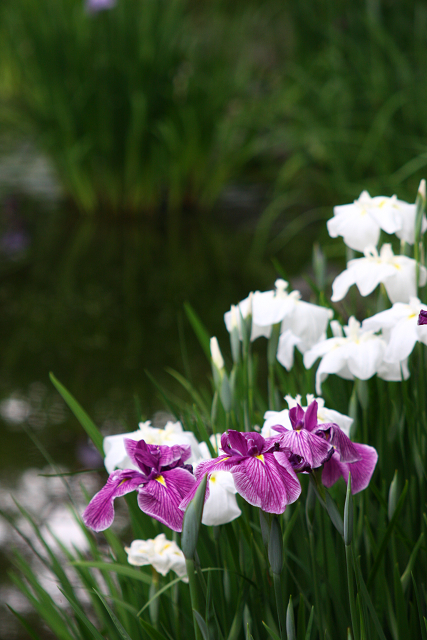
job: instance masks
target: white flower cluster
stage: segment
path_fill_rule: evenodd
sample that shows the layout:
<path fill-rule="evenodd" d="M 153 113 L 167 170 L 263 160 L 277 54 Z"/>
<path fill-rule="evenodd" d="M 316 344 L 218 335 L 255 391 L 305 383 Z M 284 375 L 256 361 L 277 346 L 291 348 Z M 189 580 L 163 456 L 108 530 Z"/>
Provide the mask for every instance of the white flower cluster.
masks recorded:
<path fill-rule="evenodd" d="M 427 283 L 427 268 L 404 254 L 407 245 L 414 245 L 417 227 L 421 234 L 427 230 L 426 216 L 417 205 L 400 201 L 396 197 L 370 196 L 365 190 L 354 203 L 335 207 L 333 217 L 326 224 L 331 237 L 341 236 L 348 247 L 365 255 L 348 261 L 347 268 L 333 281 L 331 303 L 342 301 L 352 285 L 356 285 L 362 296 L 368 296 L 382 283 L 392 307 L 360 322 L 353 317 L 349 318 L 348 325 L 343 327 L 333 318 L 333 310 L 302 301 L 298 291 L 288 292 L 288 283 L 277 279 L 274 291 L 255 292 L 225 314 L 225 323 L 230 334 L 236 327 L 242 340 L 242 320 L 252 316 L 251 341 L 261 336 L 269 338 L 274 325 L 280 324 L 280 335 L 277 352 L 277 360 L 289 371 L 293 366 L 295 346 L 302 353 L 305 367 L 310 368 L 321 358 L 316 375 L 316 393 L 320 395 L 322 382 L 332 373 L 349 380 L 356 378 L 364 380 L 376 375 L 385 380 L 398 381 L 409 377 L 407 360 L 417 341 L 427 344 L 427 326 L 417 326 L 419 311 L 427 308 L 418 298 L 418 289 Z M 395 234 L 400 241 L 402 254 L 396 256 L 389 241 L 378 248 L 381 232 Z M 425 202 L 425 184 L 422 180 L 418 197 L 420 202 Z M 328 323 L 333 337 L 326 338 Z"/>
<path fill-rule="evenodd" d="M 191 446 L 192 456 L 187 462 L 195 467 L 203 460 L 211 457 L 206 442 L 198 443 L 193 433 L 189 431 L 184 431 L 180 422 L 167 422 L 164 428 L 156 428 L 151 426 L 151 421 L 139 423 L 139 429 L 135 431 L 106 437 L 103 443 L 105 455 L 104 463 L 107 471 L 111 474 L 115 469 L 136 469 L 126 453 L 124 442 L 126 438 L 137 441 L 144 440 L 147 444 L 172 445 L 186 444 Z M 209 526 L 224 524 L 230 522 L 242 514 L 235 497 L 237 492 L 231 472 L 219 471 L 211 475 L 209 482 L 210 494 L 204 505 L 202 523 Z M 218 453 L 220 444 L 219 439 L 212 435 L 210 439 L 214 451 Z"/>
<path fill-rule="evenodd" d="M 167 539 L 164 533 L 157 535 L 154 539 L 142 540 L 134 540 L 129 547 L 124 548 L 128 555 L 128 562 L 133 565 L 138 566 L 142 566 L 151 565 L 159 573 L 164 576 L 172 569 L 184 582 L 188 582 L 184 555 L 175 542 Z"/>

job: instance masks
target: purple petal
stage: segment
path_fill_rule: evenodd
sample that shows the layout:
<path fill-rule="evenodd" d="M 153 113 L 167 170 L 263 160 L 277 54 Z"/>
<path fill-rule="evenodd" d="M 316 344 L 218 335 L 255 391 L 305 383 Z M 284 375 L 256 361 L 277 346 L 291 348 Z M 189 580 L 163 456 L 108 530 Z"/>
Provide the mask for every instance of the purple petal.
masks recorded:
<path fill-rule="evenodd" d="M 248 455 L 248 444 L 244 434 L 238 431 L 229 429 L 228 433 L 228 437 L 225 442 L 226 446 L 222 446 L 225 453 L 229 452 L 229 451 L 235 455 L 240 455 L 244 456 Z"/>
<path fill-rule="evenodd" d="M 353 443 L 360 458 L 359 461 L 351 463 L 344 463 L 339 460 L 339 455 L 335 452 L 331 459 L 325 464 L 322 476 L 322 481 L 325 486 L 330 487 L 341 475 L 348 482 L 349 471 L 351 473 L 352 479 L 351 483 L 352 487 L 352 494 L 358 493 L 367 487 L 370 481 L 378 459 L 377 451 L 371 446 L 355 443 Z"/>
<path fill-rule="evenodd" d="M 297 406 L 290 409 L 289 412 L 289 418 L 291 422 L 293 429 L 301 428 L 303 424 L 304 418 L 304 411 L 300 405 L 298 404 Z"/>
<path fill-rule="evenodd" d="M 312 468 L 317 468 L 327 461 L 332 454 L 333 449 L 332 445 L 323 438 L 304 429 L 299 430 L 287 431 L 282 437 L 282 445 L 292 453 L 297 455 L 304 459 L 306 463 Z"/>
<path fill-rule="evenodd" d="M 352 463 L 360 460 L 360 456 L 357 451 L 355 444 L 350 440 L 337 424 L 333 423 L 327 423 L 323 424 L 319 424 L 315 434 L 325 438 L 338 451 L 341 463 Z"/>
<path fill-rule="evenodd" d="M 161 474 L 158 479 L 151 480 L 139 489 L 138 494 L 138 505 L 143 512 L 159 521 L 175 531 L 182 531 L 183 512 L 179 507 L 182 500 L 191 490 L 196 482 L 194 476 L 183 468 L 175 468 Z"/>
<path fill-rule="evenodd" d="M 420 325 L 426 325 L 427 323 L 427 311 L 425 310 L 421 310 L 419 314 L 417 324 Z"/>
<path fill-rule="evenodd" d="M 137 471 L 129 470 L 118 470 L 111 474 L 105 486 L 94 496 L 85 510 L 82 517 L 84 524 L 95 531 L 101 531 L 107 529 L 112 523 L 114 519 L 114 498 L 122 496 L 136 489 L 145 480 L 145 476 Z"/>
<path fill-rule="evenodd" d="M 184 497 L 178 507 L 184 512 L 188 505 L 194 497 L 198 488 L 206 474 L 202 474 L 196 481 L 193 486 L 188 493 Z M 210 488 L 208 480 L 206 487 L 204 502 L 205 503 L 208 498 L 210 494 Z"/>
<path fill-rule="evenodd" d="M 340 462 L 339 455 L 335 450 L 332 456 L 329 461 L 324 464 L 322 475 L 322 482 L 325 487 L 330 488 L 339 478 L 343 476 L 343 466 Z"/>
<path fill-rule="evenodd" d="M 306 410 L 305 414 L 304 423 L 305 428 L 311 433 L 317 426 L 318 404 L 316 400 L 313 400 L 310 404 Z"/>
<path fill-rule="evenodd" d="M 287 469 L 276 461 L 275 454 L 265 453 L 261 459 L 257 457 L 250 457 L 245 459 L 231 470 L 235 483 L 236 489 L 248 503 L 259 507 L 264 511 L 272 513 L 283 513 L 287 505 L 297 499 L 301 492 L 301 488 L 295 474 L 292 469 Z"/>
<path fill-rule="evenodd" d="M 125 439 L 125 445 L 126 451 L 133 463 L 139 467 L 144 473 L 149 474 L 149 470 L 154 469 L 160 470 L 163 467 L 182 464 L 191 456 L 191 445 L 174 445 L 170 447 L 166 445 L 153 445 L 147 444 L 144 440 L 136 441 L 129 439 Z"/>

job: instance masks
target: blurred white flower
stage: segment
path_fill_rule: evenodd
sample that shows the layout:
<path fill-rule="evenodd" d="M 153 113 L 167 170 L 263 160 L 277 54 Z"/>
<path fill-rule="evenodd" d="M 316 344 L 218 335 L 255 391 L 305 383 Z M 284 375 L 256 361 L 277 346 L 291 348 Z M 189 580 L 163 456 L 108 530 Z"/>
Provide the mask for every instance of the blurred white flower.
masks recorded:
<path fill-rule="evenodd" d="M 237 492 L 232 474 L 227 471 L 214 471 L 209 477 L 209 496 L 205 502 L 202 519 L 202 524 L 209 526 L 225 524 L 235 519 L 241 515 L 241 511 L 237 504 L 236 495 Z M 212 434 L 209 439 L 212 446 L 216 454 L 222 454 L 220 434 Z M 207 460 L 212 458 L 206 443 L 202 442 L 199 446 L 203 459 Z"/>
<path fill-rule="evenodd" d="M 271 334 L 272 326 L 281 323 L 281 333 L 278 346 L 277 357 L 280 363 L 289 370 L 293 365 L 293 357 L 295 345 L 303 353 L 310 348 L 324 336 L 328 321 L 333 316 L 330 309 L 306 302 L 301 300 L 301 295 L 299 291 L 287 292 L 288 283 L 281 279 L 275 281 L 275 290 L 263 292 L 258 291 L 252 294 L 252 328 L 251 337 L 252 341 L 261 336 L 269 338 Z M 231 332 L 237 313 L 231 309 L 224 317 L 228 331 Z M 238 309 L 244 319 L 249 309 L 249 297 L 238 304 Z"/>
<path fill-rule="evenodd" d="M 302 398 L 299 394 L 294 398 L 289 395 L 284 396 L 288 404 L 288 408 L 279 412 L 275 411 L 267 411 L 264 415 L 264 424 L 261 433 L 265 438 L 277 435 L 272 429 L 275 425 L 279 424 L 290 430 L 292 429 L 292 425 L 289 419 L 289 410 L 299 404 L 304 410 L 316 399 L 318 406 L 317 420 L 319 424 L 332 423 L 337 424 L 348 437 L 353 419 L 334 410 L 329 409 L 324 406 L 324 399 L 320 397 L 316 397 L 311 394 L 306 394 L 306 404 L 302 404 Z"/>
<path fill-rule="evenodd" d="M 363 252 L 365 248 L 371 245 L 377 246 L 381 229 L 390 234 L 395 233 L 400 239 L 412 244 L 414 243 L 414 234 L 416 210 L 416 205 L 398 200 L 396 196 L 389 197 L 379 196 L 372 198 L 367 191 L 363 191 L 359 198 L 350 204 L 334 207 L 334 217 L 327 221 L 328 232 L 331 237 L 342 236 L 346 245 L 355 250 Z M 427 227 L 427 222 L 424 215 L 422 226 L 423 234 Z"/>
<path fill-rule="evenodd" d="M 377 249 L 372 246 L 365 248 L 365 257 L 351 260 L 347 264 L 347 269 L 337 276 L 332 285 L 333 294 L 331 300 L 335 302 L 342 300 L 354 283 L 362 296 L 367 296 L 381 283 L 383 283 L 391 302 L 409 302 L 410 297 L 416 296 L 416 261 L 403 255 L 394 255 L 390 244 L 383 244 L 379 256 Z M 419 286 L 425 286 L 427 278 L 427 269 L 420 264 L 419 269 Z"/>
<path fill-rule="evenodd" d="M 380 377 L 387 380 L 401 380 L 401 372 L 400 365 L 402 364 L 404 378 L 409 375 L 405 363 L 396 363 L 392 364 L 383 362 L 386 348 L 386 341 L 371 330 L 361 329 L 360 323 L 352 316 L 344 330 L 345 336 L 338 334 L 339 323 L 334 323 L 334 337 L 320 342 L 304 354 L 304 364 L 306 368 L 310 368 L 318 358 L 322 358 L 316 373 L 316 393 L 320 395 L 322 382 L 331 374 L 336 374 L 343 378 L 351 380 L 355 378 L 366 380 L 376 374 Z"/>
<path fill-rule="evenodd" d="M 408 304 L 397 302 L 390 308 L 364 320 L 362 325 L 364 329 L 369 330 L 377 331 L 381 329 L 387 341 L 387 345 L 384 357 L 385 362 L 392 363 L 400 362 L 409 356 L 413 349 L 417 341 L 427 344 L 427 325 L 417 325 L 418 315 L 421 310 L 427 310 L 427 306 L 421 303 L 418 298 L 411 297 Z"/>
<path fill-rule="evenodd" d="M 129 547 L 124 548 L 128 555 L 128 562 L 133 565 L 140 566 L 151 565 L 159 573 L 164 576 L 171 570 L 175 572 L 184 582 L 188 582 L 184 555 L 175 542 L 167 539 L 164 533 L 157 535 L 154 539 L 142 540 L 134 540 Z"/>
<path fill-rule="evenodd" d="M 189 431 L 184 431 L 180 422 L 173 423 L 169 421 L 164 428 L 155 428 L 151 426 L 151 422 L 147 421 L 139 424 L 139 429 L 133 432 L 104 437 L 103 447 L 105 455 L 104 464 L 107 471 L 111 473 L 116 469 L 129 469 L 136 468 L 131 461 L 127 454 L 124 444 L 124 440 L 128 438 L 135 441 L 144 440 L 147 444 L 170 445 L 187 444 L 191 446 L 192 454 L 188 461 L 190 465 L 196 460 L 200 459 L 201 455 L 198 443 L 193 433 Z"/>

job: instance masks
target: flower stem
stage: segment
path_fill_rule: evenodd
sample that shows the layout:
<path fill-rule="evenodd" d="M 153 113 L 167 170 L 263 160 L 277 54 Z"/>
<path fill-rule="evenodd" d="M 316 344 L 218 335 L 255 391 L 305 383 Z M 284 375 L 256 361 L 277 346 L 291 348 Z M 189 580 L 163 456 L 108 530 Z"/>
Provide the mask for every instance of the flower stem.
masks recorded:
<path fill-rule="evenodd" d="M 358 616 L 356 604 L 354 594 L 353 571 L 352 560 L 352 552 L 351 545 L 345 546 L 346 558 L 347 572 L 348 586 L 348 590 L 350 609 L 352 625 L 353 636 L 353 640 L 359 640 Z"/>
<path fill-rule="evenodd" d="M 190 594 L 191 602 L 193 613 L 193 620 L 195 640 L 203 640 L 197 621 L 194 611 L 199 612 L 199 590 L 197 585 L 194 564 L 194 560 L 192 559 L 186 558 L 186 565 L 187 573 L 189 580 Z"/>
<path fill-rule="evenodd" d="M 277 612 L 278 616 L 279 628 L 279 633 L 281 640 L 286 640 L 286 619 L 281 584 L 281 575 L 273 572 L 273 580 L 275 592 Z"/>

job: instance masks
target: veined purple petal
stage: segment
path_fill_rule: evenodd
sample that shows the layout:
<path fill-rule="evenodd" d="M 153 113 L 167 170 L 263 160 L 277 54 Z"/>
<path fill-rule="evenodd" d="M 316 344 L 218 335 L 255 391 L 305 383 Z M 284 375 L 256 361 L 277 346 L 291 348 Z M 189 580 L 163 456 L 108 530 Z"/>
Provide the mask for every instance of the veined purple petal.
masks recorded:
<path fill-rule="evenodd" d="M 419 314 L 417 324 L 420 325 L 426 325 L 427 323 L 427 311 L 425 310 L 421 310 Z"/>
<path fill-rule="evenodd" d="M 292 407 L 289 411 L 289 418 L 291 422 L 293 429 L 299 429 L 303 428 L 304 420 L 304 411 L 298 403 L 296 407 Z"/>
<path fill-rule="evenodd" d="M 222 449 L 226 453 L 230 452 L 231 454 L 244 456 L 248 455 L 248 444 L 244 434 L 238 431 L 230 429 L 226 435 L 225 433 L 224 443 L 223 440 L 224 435 L 221 440 Z"/>
<path fill-rule="evenodd" d="M 335 452 L 331 459 L 324 466 L 322 477 L 322 482 L 326 487 L 330 487 L 341 475 L 348 482 L 349 471 L 351 472 L 352 480 L 351 482 L 352 494 L 358 493 L 367 487 L 370 481 L 378 459 L 377 451 L 373 447 L 366 445 L 357 443 L 353 443 L 360 458 L 359 461 L 351 463 L 344 463 L 340 461 L 339 454 Z"/>
<path fill-rule="evenodd" d="M 317 427 L 318 419 L 317 421 L 318 408 L 318 404 L 316 400 L 313 400 L 307 408 L 305 412 L 304 421 L 304 425 L 305 429 L 311 432 Z"/>
<path fill-rule="evenodd" d="M 283 433 L 281 442 L 283 447 L 304 459 L 311 469 L 319 467 L 329 459 L 333 451 L 332 445 L 323 438 L 304 429 L 299 430 L 287 431 Z"/>
<path fill-rule="evenodd" d="M 196 482 L 194 477 L 191 473 L 180 467 L 163 472 L 157 479 L 151 480 L 140 488 L 138 492 L 138 505 L 142 511 L 164 524 L 173 530 L 178 532 L 182 531 L 183 512 L 179 507 L 182 500 L 191 490 Z"/>
<path fill-rule="evenodd" d="M 138 471 L 128 470 L 117 470 L 111 474 L 105 486 L 94 496 L 85 510 L 82 517 L 84 524 L 95 531 L 101 531 L 107 529 L 112 523 L 114 519 L 114 498 L 122 496 L 134 490 L 146 480 L 145 476 Z"/>
<path fill-rule="evenodd" d="M 288 470 L 276 460 L 273 453 L 266 453 L 256 457 L 251 456 L 245 459 L 231 470 L 235 483 L 236 489 L 248 503 L 259 507 L 264 511 L 272 513 L 283 513 L 287 505 L 297 499 L 301 491 L 300 485 L 292 469 Z"/>
<path fill-rule="evenodd" d="M 351 463 L 359 461 L 361 459 L 358 453 L 355 445 L 346 435 L 336 423 L 326 423 L 324 424 L 319 424 L 316 430 L 316 434 L 326 439 L 338 452 L 340 457 L 340 461 L 344 463 Z"/>

